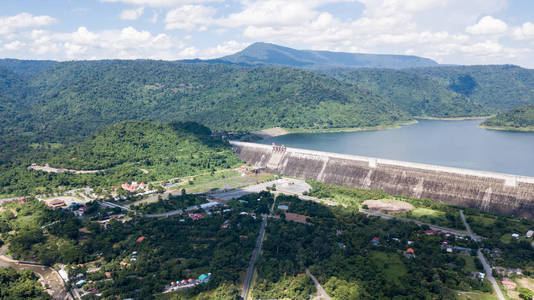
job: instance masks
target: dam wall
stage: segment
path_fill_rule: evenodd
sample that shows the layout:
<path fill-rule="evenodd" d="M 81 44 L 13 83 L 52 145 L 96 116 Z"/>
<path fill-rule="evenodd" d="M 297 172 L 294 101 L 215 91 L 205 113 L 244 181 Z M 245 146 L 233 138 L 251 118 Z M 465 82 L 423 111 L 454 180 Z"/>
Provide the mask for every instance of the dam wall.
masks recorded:
<path fill-rule="evenodd" d="M 369 157 L 323 152 L 303 149 L 275 147 L 268 145 L 231 141 L 232 146 L 242 160 L 253 166 L 266 169 L 267 171 L 293 177 L 316 180 L 332 184 L 353 186 L 369 189 L 382 190 L 389 194 L 418 198 L 427 199 L 455 206 L 466 207 L 507 215 L 523 217 L 534 219 L 534 178 L 528 177 L 473 170 L 398 161 Z"/>

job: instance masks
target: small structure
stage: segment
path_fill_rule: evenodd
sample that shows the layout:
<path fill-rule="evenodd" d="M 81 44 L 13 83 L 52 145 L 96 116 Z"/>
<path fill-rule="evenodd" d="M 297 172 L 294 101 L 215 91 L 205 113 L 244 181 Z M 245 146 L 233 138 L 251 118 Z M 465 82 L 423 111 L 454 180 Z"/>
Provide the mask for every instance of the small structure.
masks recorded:
<path fill-rule="evenodd" d="M 55 199 L 57 200 L 54 200 L 47 202 L 47 206 L 48 206 L 55 209 L 57 208 L 64 207 L 66 205 L 64 201 L 65 200 L 59 199 Z"/>
<path fill-rule="evenodd" d="M 199 213 L 189 213 L 189 217 L 193 220 L 197 220 L 205 218 L 203 217 L 205 216 Z"/>
<path fill-rule="evenodd" d="M 200 275 L 198 279 L 200 283 L 208 283 L 211 278 L 211 273 L 207 273 L 209 274 L 204 274 Z"/>
<path fill-rule="evenodd" d="M 85 280 L 80 280 L 76 282 L 76 286 L 78 287 L 81 287 L 87 283 Z"/>
<path fill-rule="evenodd" d="M 532 238 L 534 234 L 534 230 L 529 230 L 528 232 L 527 230 L 526 237 L 528 238 Z"/>
<path fill-rule="evenodd" d="M 515 289 L 517 286 L 517 284 L 510 279 L 508 278 L 504 278 L 501 282 L 501 283 L 505 289 Z"/>
<path fill-rule="evenodd" d="M 471 279 L 475 279 L 475 280 L 477 279 L 483 281 L 485 277 L 485 273 L 479 272 L 471 272 L 471 276 L 470 277 Z"/>
<path fill-rule="evenodd" d="M 415 258 L 415 252 L 413 248 L 408 248 L 408 250 L 407 248 L 405 252 L 404 250 L 404 256 L 407 258 L 411 259 Z"/>
<path fill-rule="evenodd" d="M 207 203 L 201 204 L 200 207 L 201 209 L 208 210 L 212 208 L 216 207 L 220 205 L 218 202 L 209 202 Z"/>
<path fill-rule="evenodd" d="M 379 245 L 380 241 L 380 240 L 378 237 L 374 237 L 371 242 L 372 242 L 373 245 Z"/>
<path fill-rule="evenodd" d="M 132 192 L 133 192 L 144 189 L 145 187 L 145 186 L 144 182 L 138 183 L 134 181 L 130 183 L 126 182 L 121 185 L 121 188 L 127 191 Z"/>
<path fill-rule="evenodd" d="M 469 253 L 473 250 L 470 248 L 463 247 L 457 246 L 454 247 L 456 251 L 463 252 L 469 252 Z"/>
<path fill-rule="evenodd" d="M 144 241 L 145 237 L 146 236 L 141 236 L 135 241 L 138 243 L 140 243 Z"/>
<path fill-rule="evenodd" d="M 289 209 L 288 205 L 278 205 L 278 209 L 281 210 L 287 211 Z"/>
<path fill-rule="evenodd" d="M 510 236 L 512 236 L 512 238 L 518 239 L 520 235 L 516 233 L 514 233 Z"/>

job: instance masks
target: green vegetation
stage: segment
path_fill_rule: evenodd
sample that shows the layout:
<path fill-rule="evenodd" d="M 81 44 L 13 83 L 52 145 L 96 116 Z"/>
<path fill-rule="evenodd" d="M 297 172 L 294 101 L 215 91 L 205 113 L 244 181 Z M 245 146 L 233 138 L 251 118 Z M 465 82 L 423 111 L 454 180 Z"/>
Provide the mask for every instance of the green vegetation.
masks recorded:
<path fill-rule="evenodd" d="M 124 121 L 111 126 L 79 143 L 72 143 L 66 146 L 35 153 L 14 163 L 2 165 L 0 175 L 0 194 L 12 194 L 25 195 L 51 192 L 55 188 L 62 186 L 68 188 L 90 186 L 102 189 L 128 181 L 150 182 L 214 171 L 239 165 L 240 161 L 228 143 L 211 136 L 208 128 L 192 122 L 154 123 L 143 121 Z M 49 164 L 53 167 L 83 170 L 104 170 L 94 174 L 49 173 L 25 169 L 30 163 Z"/>
<path fill-rule="evenodd" d="M 32 132 L 35 139 L 59 140 L 87 135 L 115 122 L 128 119 L 167 121 L 197 121 L 215 130 L 240 131 L 251 131 L 278 126 L 286 128 L 325 128 L 374 126 L 408 120 L 408 116 L 389 101 L 345 83 L 324 76 L 301 70 L 263 67 L 249 68 L 221 64 L 189 63 L 138 60 L 134 61 L 95 61 L 59 63 L 28 79 L 28 84 L 35 92 L 29 117 L 20 122 L 20 130 Z"/>
<path fill-rule="evenodd" d="M 52 299 L 43 289 L 41 285 L 37 280 L 37 276 L 30 271 L 25 270 L 23 271 L 17 271 L 12 268 L 8 268 L 0 267 L 0 299 Z"/>
<path fill-rule="evenodd" d="M 273 44 L 257 42 L 234 54 L 220 58 L 219 60 L 242 64 L 259 65 L 279 65 L 295 67 L 318 69 L 340 66 L 357 68 L 368 67 L 391 68 L 400 68 L 430 66 L 438 65 L 431 59 L 414 56 L 404 55 L 383 55 L 339 52 L 304 50 L 298 50 Z"/>
<path fill-rule="evenodd" d="M 522 218 L 521 219 L 488 213 L 470 209 L 465 210 L 467 221 L 473 231 L 477 234 L 486 238 L 483 242 L 482 246 L 489 249 L 500 249 L 487 254 L 493 265 L 511 268 L 521 268 L 525 274 L 534 274 L 534 248 L 530 245 L 534 240 L 525 237 L 526 232 L 534 229 L 534 221 Z M 519 238 L 512 238 L 513 233 L 519 234 Z"/>
<path fill-rule="evenodd" d="M 197 195 L 189 195 L 185 195 L 177 196 L 169 195 L 169 198 L 165 200 L 161 199 L 161 197 L 155 202 L 147 204 L 143 203 L 135 207 L 135 210 L 145 214 L 154 214 L 177 210 L 182 209 L 207 202 L 205 197 Z"/>
<path fill-rule="evenodd" d="M 415 224 L 364 216 L 352 208 L 328 207 L 309 201 L 302 201 L 295 197 L 279 195 L 276 200 L 277 204 L 282 203 L 288 204 L 290 212 L 308 216 L 310 225 L 288 221 L 284 218 L 270 219 L 263 248 L 263 253 L 258 262 L 258 278 L 254 290 L 254 298 L 276 298 L 307 299 L 307 285 L 299 280 L 308 268 L 317 278 L 330 296 L 334 299 L 407 299 L 414 298 L 423 299 L 428 298 L 455 299 L 455 290 L 468 291 L 476 290 L 484 292 L 492 291 L 489 282 L 470 279 L 470 272 L 464 269 L 467 261 L 460 255 L 448 254 L 440 249 L 441 237 L 422 235 L 422 229 Z M 407 258 L 402 253 L 411 246 L 415 251 L 415 258 Z M 449 241 L 475 247 L 469 242 L 454 241 L 454 237 L 449 237 Z M 370 241 L 377 236 L 380 241 L 376 246 Z M 414 242 L 408 246 L 407 241 Z"/>
<path fill-rule="evenodd" d="M 413 205 L 416 209 L 403 213 L 399 213 L 394 215 L 446 227 L 464 230 L 465 228 L 462 222 L 457 208 L 426 199 L 420 199 L 389 195 L 381 191 L 371 191 L 356 187 L 338 186 L 311 180 L 306 181 L 311 185 L 313 189 L 307 194 L 310 196 L 339 203 L 352 208 L 366 208 L 362 207 L 362 203 L 367 200 L 393 199 L 407 202 Z"/>
<path fill-rule="evenodd" d="M 443 66 L 406 69 L 402 71 L 423 76 L 434 80 L 453 91 L 469 98 L 471 102 L 481 104 L 487 109 L 492 109 L 498 111 L 509 109 L 527 104 L 534 104 L 534 70 L 526 69 L 512 65 L 482 65 L 480 66 Z"/>
<path fill-rule="evenodd" d="M 425 117 L 451 118 L 456 117 L 485 116 L 489 114 L 489 111 L 479 103 L 471 99 L 457 89 L 453 90 L 437 81 L 427 77 L 409 73 L 404 71 L 399 71 L 388 69 L 352 69 L 340 68 L 325 71 L 325 73 L 336 78 L 349 83 L 354 84 L 363 89 L 369 90 L 373 93 L 390 100 L 412 116 Z"/>
<path fill-rule="evenodd" d="M 497 115 L 484 121 L 481 125 L 482 128 L 486 128 L 504 130 L 529 131 L 534 131 L 534 105 L 528 105 L 520 107 L 501 113 L 497 114 Z"/>

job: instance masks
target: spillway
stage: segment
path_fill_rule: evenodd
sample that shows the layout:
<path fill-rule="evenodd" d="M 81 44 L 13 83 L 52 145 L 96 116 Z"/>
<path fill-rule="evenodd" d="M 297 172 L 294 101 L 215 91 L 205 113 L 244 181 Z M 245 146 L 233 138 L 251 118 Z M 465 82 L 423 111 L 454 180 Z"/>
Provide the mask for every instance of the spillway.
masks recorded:
<path fill-rule="evenodd" d="M 251 165 L 275 173 L 299 178 L 316 180 L 332 184 L 354 186 L 367 189 L 382 190 L 388 194 L 427 199 L 451 205 L 473 208 L 506 215 L 530 218 L 534 219 L 534 178 L 514 175 L 432 165 L 398 161 L 369 157 L 323 152 L 289 147 L 285 148 L 253 143 L 230 141 L 231 145 L 242 160 Z"/>

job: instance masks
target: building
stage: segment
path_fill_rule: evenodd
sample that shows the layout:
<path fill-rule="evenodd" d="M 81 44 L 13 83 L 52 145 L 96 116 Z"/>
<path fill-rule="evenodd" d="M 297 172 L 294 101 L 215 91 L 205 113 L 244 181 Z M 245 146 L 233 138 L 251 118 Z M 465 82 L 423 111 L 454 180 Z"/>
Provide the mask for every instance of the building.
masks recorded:
<path fill-rule="evenodd" d="M 221 205 L 217 202 L 209 202 L 207 203 L 202 204 L 201 203 L 200 208 L 206 210 L 219 206 L 217 205 Z"/>
<path fill-rule="evenodd" d="M 211 273 L 207 273 L 209 274 L 204 274 L 200 275 L 198 279 L 200 283 L 208 283 L 211 277 Z"/>
<path fill-rule="evenodd" d="M 501 283 L 505 289 L 515 289 L 517 287 L 516 283 L 511 280 L 511 279 L 506 278 L 502 280 Z"/>
<path fill-rule="evenodd" d="M 133 181 L 131 184 L 127 182 L 123 183 L 121 186 L 121 188 L 125 190 L 130 192 L 134 192 L 138 190 L 141 190 L 145 188 L 145 184 L 142 182 L 138 184 L 137 182 Z"/>
<path fill-rule="evenodd" d="M 278 205 L 278 209 L 281 210 L 285 210 L 286 211 L 290 208 L 286 205 Z"/>
<path fill-rule="evenodd" d="M 371 242 L 372 242 L 373 245 L 378 245 L 380 243 L 380 239 L 378 237 L 374 237 Z"/>
<path fill-rule="evenodd" d="M 519 234 L 515 233 L 514 233 L 510 236 L 512 236 L 512 238 L 518 239 L 519 238 Z"/>
<path fill-rule="evenodd" d="M 55 209 L 58 208 L 65 206 L 66 206 L 65 201 L 60 199 L 57 199 L 47 202 L 47 205 L 50 207 Z"/>
<path fill-rule="evenodd" d="M 135 241 L 138 243 L 140 243 L 144 241 L 145 237 L 146 236 L 142 236 L 140 237 Z"/>
<path fill-rule="evenodd" d="M 532 238 L 534 234 L 534 230 L 529 230 L 528 232 L 527 230 L 526 237 L 528 238 Z"/>
<path fill-rule="evenodd" d="M 407 258 L 411 258 L 411 259 L 415 258 L 415 252 L 413 248 L 408 248 L 408 250 L 407 248 L 405 252 L 404 250 L 404 256 Z"/>

